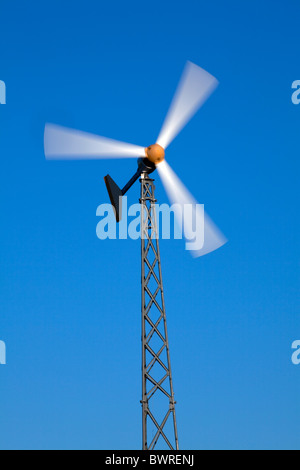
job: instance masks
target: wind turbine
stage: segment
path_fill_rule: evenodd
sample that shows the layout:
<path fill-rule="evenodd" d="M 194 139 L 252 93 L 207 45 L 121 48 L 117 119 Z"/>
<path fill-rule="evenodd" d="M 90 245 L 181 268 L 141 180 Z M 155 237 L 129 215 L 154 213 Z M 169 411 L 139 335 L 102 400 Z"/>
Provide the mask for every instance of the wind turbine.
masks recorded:
<path fill-rule="evenodd" d="M 189 241 L 193 220 L 203 220 L 200 206 L 165 160 L 165 153 L 168 146 L 214 91 L 218 85 L 218 81 L 210 74 L 191 62 L 187 62 L 185 69 L 156 143 L 146 147 L 126 143 L 50 124 L 46 124 L 44 137 L 45 157 L 50 160 L 89 160 L 108 158 L 138 158 L 138 170 L 122 190 L 109 175 L 104 178 L 111 202 L 114 208 L 117 222 L 121 221 L 122 211 L 122 198 L 140 177 L 141 187 L 141 228 L 142 250 L 142 396 L 143 450 L 151 450 L 163 444 L 169 449 L 179 449 L 174 396 L 166 318 L 157 225 L 155 208 L 154 181 L 149 175 L 157 170 L 172 205 L 176 205 L 175 215 L 183 226 L 183 232 Z M 207 254 L 221 247 L 227 240 L 206 213 L 204 219 L 204 242 L 201 248 L 191 251 L 195 257 Z M 150 422 L 154 428 L 153 436 L 149 436 Z M 184 209 L 188 204 L 190 211 Z M 169 430 L 170 419 L 173 424 Z"/>

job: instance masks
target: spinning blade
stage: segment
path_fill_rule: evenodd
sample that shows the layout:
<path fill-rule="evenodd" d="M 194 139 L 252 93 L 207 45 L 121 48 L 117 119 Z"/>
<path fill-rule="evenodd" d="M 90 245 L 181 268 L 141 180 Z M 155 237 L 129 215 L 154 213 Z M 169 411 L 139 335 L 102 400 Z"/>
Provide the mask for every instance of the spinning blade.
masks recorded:
<path fill-rule="evenodd" d="M 145 149 L 142 147 L 86 133 L 66 128 L 51 124 L 46 124 L 45 130 L 44 141 L 45 155 L 47 159 L 75 160 L 84 159 L 119 158 L 135 158 L 145 156 Z"/>
<path fill-rule="evenodd" d="M 168 196 L 172 204 L 176 204 L 175 215 L 179 224 L 183 224 L 184 234 L 189 244 L 193 236 L 193 224 L 196 228 L 197 238 L 201 239 L 201 232 L 204 236 L 204 245 L 197 248 L 191 249 L 191 254 L 195 257 L 199 257 L 214 251 L 224 245 L 228 241 L 200 206 L 189 192 L 175 173 L 165 161 L 156 166 Z M 204 233 L 203 230 L 203 219 L 204 221 Z"/>
<path fill-rule="evenodd" d="M 201 68 L 190 62 L 188 62 L 183 73 L 181 80 L 176 92 L 157 141 L 158 144 L 165 149 L 169 146 L 172 141 L 209 97 L 218 85 L 218 80 Z"/>

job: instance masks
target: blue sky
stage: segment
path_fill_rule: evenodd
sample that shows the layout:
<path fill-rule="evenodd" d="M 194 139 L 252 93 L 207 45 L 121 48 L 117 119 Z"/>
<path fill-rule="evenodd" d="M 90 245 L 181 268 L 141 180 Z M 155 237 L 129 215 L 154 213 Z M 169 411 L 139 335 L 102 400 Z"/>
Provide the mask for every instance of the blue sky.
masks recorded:
<path fill-rule="evenodd" d="M 299 1 L 199 1 L 105 2 L 87 0 L 83 3 L 58 0 L 50 2 L 4 2 L 1 8 L 1 54 L 0 77 L 7 84 L 7 105 L 0 107 L 1 296 L 0 339 L 7 343 L 7 366 L 0 366 L 0 449 L 47 449 L 133 449 L 141 447 L 140 245 L 138 241 L 99 241 L 96 236 L 96 208 L 108 199 L 102 176 L 109 172 L 122 186 L 136 169 L 135 160 L 90 162 L 45 162 L 43 151 L 43 128 L 46 121 L 146 146 L 155 142 L 186 60 L 193 61 L 220 79 L 219 89 L 168 149 L 168 161 L 230 240 L 221 250 L 195 261 L 185 250 L 183 241 L 161 241 L 161 250 L 180 444 L 182 449 L 300 449 L 300 368 L 291 363 L 291 343 L 300 338 L 299 301 L 299 159 L 300 108 L 291 103 L 292 82 L 300 78 L 299 47 Z M 136 186 L 129 192 L 129 202 L 136 203 L 140 189 Z M 164 203 L 167 196 L 157 180 L 157 197 Z"/>

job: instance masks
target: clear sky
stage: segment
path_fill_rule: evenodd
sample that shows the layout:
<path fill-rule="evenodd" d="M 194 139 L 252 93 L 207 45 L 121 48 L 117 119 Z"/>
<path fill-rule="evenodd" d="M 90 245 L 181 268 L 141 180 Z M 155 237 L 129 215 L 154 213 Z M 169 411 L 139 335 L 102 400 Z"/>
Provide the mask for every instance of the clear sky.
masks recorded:
<path fill-rule="evenodd" d="M 137 449 L 141 447 L 140 241 L 101 241 L 96 238 L 97 206 L 109 201 L 103 179 L 108 172 L 123 186 L 136 169 L 135 161 L 65 162 L 45 162 L 43 150 L 43 130 L 46 121 L 142 145 L 152 144 L 157 137 L 186 60 L 193 61 L 217 77 L 221 83 L 217 91 L 168 149 L 168 162 L 230 240 L 221 250 L 195 260 L 185 251 L 183 241 L 161 241 L 161 250 L 180 444 L 182 449 L 300 449 L 300 368 L 291 363 L 291 342 L 300 339 L 299 298 L 299 196 L 300 106 L 292 105 L 292 82 L 300 78 L 300 5 L 298 0 L 164 1 L 99 1 L 71 2 L 54 0 L 50 2 L 2 2 L 0 38 L 1 50 L 0 77 L 7 85 L 7 104 L 0 107 L 1 300 L 0 337 L 7 345 L 7 366 L 0 366 L 0 448 Z M 158 179 L 156 196 L 164 203 L 167 197 Z M 139 200 L 138 184 L 129 193 L 130 204 Z"/>

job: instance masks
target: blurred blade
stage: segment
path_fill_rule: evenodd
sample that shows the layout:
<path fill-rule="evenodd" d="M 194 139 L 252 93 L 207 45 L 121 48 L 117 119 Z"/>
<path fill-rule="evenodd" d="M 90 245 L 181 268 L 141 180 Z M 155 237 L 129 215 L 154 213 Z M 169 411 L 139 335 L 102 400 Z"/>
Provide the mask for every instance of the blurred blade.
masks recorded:
<path fill-rule="evenodd" d="M 188 61 L 168 113 L 157 141 L 165 150 L 172 141 L 209 97 L 218 85 L 218 80 L 201 68 Z"/>
<path fill-rule="evenodd" d="M 145 149 L 142 147 L 121 142 L 66 128 L 51 124 L 46 124 L 44 139 L 44 143 L 45 155 L 47 159 L 57 159 L 68 160 L 114 158 L 123 158 L 130 157 L 135 158 L 145 156 Z"/>
<path fill-rule="evenodd" d="M 168 196 L 172 205 L 174 204 L 174 211 L 178 224 L 182 226 L 184 235 L 187 241 L 187 248 L 194 257 L 202 256 L 211 252 L 223 246 L 227 241 L 223 235 L 204 211 L 203 205 L 198 204 L 165 160 L 156 166 Z"/>

